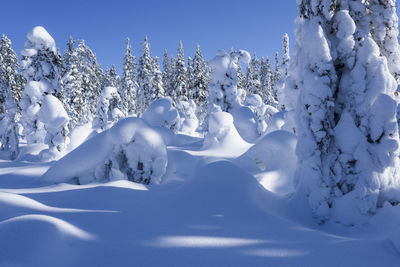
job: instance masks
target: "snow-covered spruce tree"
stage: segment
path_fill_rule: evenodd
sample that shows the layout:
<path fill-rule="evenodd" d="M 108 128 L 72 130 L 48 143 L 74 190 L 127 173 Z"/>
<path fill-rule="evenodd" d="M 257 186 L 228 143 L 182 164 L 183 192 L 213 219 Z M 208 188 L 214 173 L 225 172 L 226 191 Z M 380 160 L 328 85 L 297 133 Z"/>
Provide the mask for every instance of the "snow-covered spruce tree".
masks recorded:
<path fill-rule="evenodd" d="M 273 85 L 274 79 L 270 61 L 268 57 L 264 58 L 266 59 L 262 58 L 261 63 L 260 80 L 261 84 L 261 88 L 262 94 L 260 95 L 262 98 L 264 103 L 268 105 L 272 106 L 276 108 L 278 104 L 276 98 L 276 94 Z"/>
<path fill-rule="evenodd" d="M 162 78 L 162 74 L 160 69 L 159 58 L 155 56 L 152 60 L 153 67 L 152 65 L 153 74 L 151 87 L 151 91 L 149 97 L 149 104 L 155 100 L 164 97 L 165 93 L 163 86 Z"/>
<path fill-rule="evenodd" d="M 123 112 L 119 108 L 121 99 L 116 87 L 107 86 L 109 87 L 104 87 L 100 96 L 98 105 L 97 106 L 97 116 L 95 121 L 95 125 L 102 130 L 109 128 L 114 123 L 124 116 Z"/>
<path fill-rule="evenodd" d="M 299 15 L 296 21 L 296 40 L 295 55 L 292 60 L 290 74 L 293 80 L 292 84 L 299 92 L 296 110 L 297 120 L 298 145 L 296 150 L 298 157 L 297 177 L 300 183 L 300 189 L 306 193 L 313 212 L 321 223 L 331 218 L 347 225 L 363 222 L 386 201 L 397 204 L 400 200 L 399 194 L 386 194 L 392 189 L 398 189 L 400 184 L 398 172 L 399 162 L 399 138 L 396 120 L 396 102 L 393 97 L 398 85 L 390 73 L 387 60 L 381 54 L 378 46 L 372 37 L 371 18 L 368 3 L 362 0 L 337 2 L 332 0 L 321 0 L 317 1 L 303 0 L 298 2 Z"/>
<path fill-rule="evenodd" d="M 202 124 L 206 116 L 207 106 L 208 84 L 210 80 L 208 68 L 204 59 L 199 45 L 197 45 L 195 55 L 193 61 L 193 71 L 194 75 L 193 80 L 193 88 L 192 92 L 191 97 L 195 102 L 196 106 L 197 106 L 196 115 L 199 121 L 199 124 Z"/>
<path fill-rule="evenodd" d="M 175 67 L 174 69 L 172 82 L 173 84 L 173 95 L 171 96 L 175 104 L 177 101 L 182 99 L 186 101 L 188 98 L 187 92 L 186 75 L 187 70 L 186 69 L 185 64 L 184 51 L 182 41 L 180 41 L 176 59 L 175 62 Z"/>
<path fill-rule="evenodd" d="M 188 57 L 187 62 L 186 82 L 187 86 L 187 98 L 190 99 L 195 99 L 193 98 L 194 94 L 194 70 L 193 61 L 191 57 Z"/>
<path fill-rule="evenodd" d="M 135 114 L 136 112 L 136 91 L 138 87 L 135 74 L 136 67 L 135 56 L 132 55 L 132 48 L 130 44 L 130 40 L 131 39 L 127 38 L 126 43 L 126 50 L 123 63 L 123 71 L 121 83 L 121 93 L 122 111 L 124 115 Z"/>
<path fill-rule="evenodd" d="M 137 115 L 140 117 L 147 108 L 150 103 L 150 95 L 153 73 L 153 68 L 152 60 L 150 52 L 150 47 L 148 41 L 147 36 L 146 36 L 142 45 L 143 47 L 143 55 L 139 58 L 137 74 L 138 85 L 139 85 L 137 96 Z"/>
<path fill-rule="evenodd" d="M 98 63 L 95 55 L 90 48 L 86 45 L 85 41 L 81 40 L 76 48 L 77 56 L 79 60 L 79 71 L 82 76 L 82 83 L 81 83 L 83 95 L 84 103 L 83 109 L 79 119 L 80 123 L 78 124 L 81 125 L 90 122 L 96 115 L 97 109 L 97 105 L 99 98 L 102 85 L 103 75 L 104 77 L 103 71 L 101 67 Z"/>
<path fill-rule="evenodd" d="M 118 74 L 116 72 L 115 67 L 113 64 L 110 69 L 106 70 L 106 72 L 104 78 L 104 87 L 113 87 L 117 89 L 117 91 L 120 87 L 120 78 Z"/>
<path fill-rule="evenodd" d="M 288 73 L 289 64 L 290 60 L 289 47 L 289 37 L 287 33 L 285 33 L 282 38 L 282 56 L 281 71 L 282 78 L 283 80 L 287 77 Z"/>
<path fill-rule="evenodd" d="M 370 11 L 371 21 L 371 28 L 372 38 L 374 39 L 378 46 L 382 55 L 386 57 L 388 61 L 388 66 L 391 73 L 399 85 L 400 83 L 400 49 L 398 39 L 399 33 L 398 26 L 399 20 L 396 11 L 396 0 L 370 0 L 368 7 Z"/>
<path fill-rule="evenodd" d="M 18 66 L 18 60 L 15 53 L 12 49 L 10 40 L 3 34 L 0 43 L 0 146 L 1 150 L 6 151 L 9 155 L 10 159 L 14 159 L 18 156 L 19 150 L 19 138 L 17 121 L 18 119 L 17 115 L 19 111 L 14 98 L 18 96 L 13 94 L 12 89 L 13 87 L 16 93 L 20 93 L 18 82 L 19 76 L 16 69 Z"/>
<path fill-rule="evenodd" d="M 273 82 L 273 86 L 275 89 L 275 84 L 279 83 L 279 81 L 280 81 L 282 77 L 280 67 L 279 57 L 279 53 L 277 51 L 275 54 L 275 68 L 273 80 L 274 84 Z"/>
<path fill-rule="evenodd" d="M 259 60 L 256 55 L 255 53 L 249 64 L 247 68 L 246 75 L 246 91 L 247 95 L 253 94 L 257 94 L 261 95 L 261 86 L 259 77 L 260 73 L 260 64 Z"/>
<path fill-rule="evenodd" d="M 84 108 L 86 104 L 86 101 L 82 86 L 83 79 L 82 74 L 80 67 L 81 62 L 80 61 L 79 55 L 75 47 L 76 40 L 75 42 L 72 37 L 70 37 L 67 45 L 67 49 L 63 57 L 64 66 L 62 74 L 62 79 L 64 87 L 64 93 L 66 108 L 70 119 L 69 124 L 70 130 L 81 124 L 81 121 L 84 116 Z"/>
<path fill-rule="evenodd" d="M 208 114 L 219 111 L 229 112 L 234 107 L 240 103 L 238 103 L 237 86 L 237 65 L 241 59 L 247 63 L 250 63 L 250 55 L 245 51 L 241 50 L 233 53 L 229 56 L 224 50 L 219 50 L 214 58 L 210 62 L 211 74 L 211 78 L 209 86 L 208 105 Z"/>
<path fill-rule="evenodd" d="M 25 82 L 24 78 L 18 73 L 19 65 L 18 60 L 18 56 L 12 48 L 12 44 L 11 40 L 7 38 L 6 34 L 2 34 L 2 37 L 0 41 L 0 68 L 2 72 L 2 76 L 1 78 L 7 87 L 11 90 L 13 99 L 17 104 L 21 98 L 21 93 L 24 86 Z"/>
<path fill-rule="evenodd" d="M 27 35 L 27 40 L 22 51 L 22 73 L 27 81 L 21 97 L 20 106 L 22 110 L 21 117 L 21 123 L 23 127 L 23 134 L 26 138 L 28 144 L 37 143 L 43 143 L 46 133 L 44 126 L 38 119 L 38 113 L 40 109 L 44 95 L 49 94 L 62 98 L 62 87 L 60 74 L 62 65 L 62 61 L 58 53 L 54 39 L 50 35 L 42 26 L 36 26 Z"/>
<path fill-rule="evenodd" d="M 165 91 L 165 95 L 171 96 L 171 87 L 172 89 L 171 82 L 171 76 L 172 78 L 170 60 L 166 48 L 164 51 L 163 64 L 163 70 L 162 75 L 163 87 Z"/>

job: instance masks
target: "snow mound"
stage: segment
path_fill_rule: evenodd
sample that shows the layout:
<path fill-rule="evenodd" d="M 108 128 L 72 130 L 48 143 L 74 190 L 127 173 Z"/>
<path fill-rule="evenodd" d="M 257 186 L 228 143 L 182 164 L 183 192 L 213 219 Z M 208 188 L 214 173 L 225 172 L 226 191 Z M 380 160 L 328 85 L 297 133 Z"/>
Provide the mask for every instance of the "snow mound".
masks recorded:
<path fill-rule="evenodd" d="M 251 160 L 262 172 L 260 176 L 258 177 L 261 184 L 270 191 L 280 194 L 286 194 L 292 192 L 294 189 L 294 176 L 297 158 L 295 152 L 297 140 L 295 135 L 283 130 L 278 130 L 266 135 L 247 151 L 243 156 L 243 157 Z"/>
<path fill-rule="evenodd" d="M 234 124 L 241 137 L 248 142 L 253 142 L 259 137 L 258 128 L 258 120 L 256 116 L 250 107 L 245 106 L 242 106 L 232 109 L 231 113 L 234 119 Z"/>
<path fill-rule="evenodd" d="M 205 136 L 203 148 L 211 150 L 219 149 L 223 149 L 227 152 L 239 151 L 245 149 L 243 152 L 251 145 L 243 140 L 236 129 L 233 122 L 233 118 L 231 114 L 224 112 L 214 112 L 209 115 L 208 128 L 208 132 L 206 136 Z"/>
<path fill-rule="evenodd" d="M 30 230 L 33 233 L 38 230 L 42 230 L 41 223 L 46 223 L 54 226 L 59 233 L 59 237 L 64 236 L 68 236 L 79 239 L 86 240 L 91 240 L 95 239 L 95 236 L 65 221 L 52 216 L 37 214 L 29 214 L 16 217 L 0 222 L 3 231 L 2 235 L 5 239 L 10 238 L 10 234 L 6 234 L 8 233 L 18 232 L 18 228 L 23 224 L 30 224 L 31 227 Z"/>
<path fill-rule="evenodd" d="M 146 122 L 152 126 L 158 127 L 164 127 L 176 132 L 180 129 L 180 119 L 178 111 L 173 107 L 172 98 L 166 97 L 162 98 L 156 100 L 152 102 L 144 113 L 142 117 Z"/>
<path fill-rule="evenodd" d="M 26 56 L 32 56 L 31 52 L 33 51 L 29 49 L 41 50 L 43 49 L 47 49 L 55 53 L 56 53 L 56 45 L 54 40 L 44 27 L 40 26 L 35 26 L 27 35 L 27 41 L 25 44 L 25 50 L 27 49 L 29 50 L 25 51 L 28 55 L 24 53 L 22 54 Z"/>
<path fill-rule="evenodd" d="M 161 135 L 140 118 L 129 117 L 119 121 L 111 128 L 89 139 L 74 150 L 55 163 L 42 177 L 42 179 L 51 182 L 67 182 L 74 178 L 78 178 L 79 184 L 84 184 L 96 181 L 120 180 L 125 179 L 146 184 L 152 183 L 157 185 L 160 181 L 166 170 L 167 162 L 167 155 L 166 146 Z"/>

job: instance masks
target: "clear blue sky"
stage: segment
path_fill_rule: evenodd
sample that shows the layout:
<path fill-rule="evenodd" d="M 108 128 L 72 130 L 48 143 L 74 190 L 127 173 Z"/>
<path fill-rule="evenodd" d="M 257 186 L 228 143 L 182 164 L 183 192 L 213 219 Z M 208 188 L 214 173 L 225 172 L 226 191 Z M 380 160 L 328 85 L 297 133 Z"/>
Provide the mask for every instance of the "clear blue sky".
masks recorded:
<path fill-rule="evenodd" d="M 268 55 L 272 60 L 276 51 L 281 52 L 281 37 L 285 32 L 289 33 L 293 44 L 294 19 L 297 13 L 295 0 L 253 0 L 241 1 L 215 0 L 187 1 L 179 0 L 103 1 L 70 0 L 66 1 L 46 1 L 42 0 L 28 1 L 12 0 L 14 1 L 3 1 L 1 5 L 2 13 L 0 17 L 0 33 L 5 33 L 12 40 L 14 49 L 19 55 L 26 39 L 26 35 L 32 27 L 39 25 L 44 26 L 56 41 L 58 47 L 64 52 L 69 35 L 77 39 L 84 39 L 96 54 L 104 69 L 114 63 L 120 73 L 125 46 L 125 38 L 130 36 L 133 47 L 133 52 L 136 57 L 140 57 L 142 40 L 147 33 L 153 55 L 162 58 L 164 47 L 168 50 L 170 56 L 175 56 L 179 41 L 182 40 L 185 48 L 185 57 L 193 56 L 196 45 L 200 44 L 204 56 L 208 59 L 213 57 L 218 49 L 224 49 L 229 51 L 231 47 L 247 50 L 251 53 L 257 53 L 258 57 Z"/>

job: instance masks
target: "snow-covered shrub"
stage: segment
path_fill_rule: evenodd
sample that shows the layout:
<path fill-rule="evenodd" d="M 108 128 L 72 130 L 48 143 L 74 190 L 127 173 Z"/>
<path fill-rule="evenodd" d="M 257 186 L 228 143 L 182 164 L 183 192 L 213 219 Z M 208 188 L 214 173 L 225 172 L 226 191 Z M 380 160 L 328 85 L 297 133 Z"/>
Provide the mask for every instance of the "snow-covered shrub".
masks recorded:
<path fill-rule="evenodd" d="M 166 146 L 161 136 L 142 119 L 134 117 L 129 117 L 120 120 L 112 127 L 89 139 L 74 150 L 55 163 L 42 177 L 43 180 L 54 182 L 66 182 L 76 179 L 81 184 L 89 183 L 95 181 L 101 182 L 113 180 L 125 179 L 136 182 L 147 184 L 158 184 L 162 182 L 162 177 L 165 173 L 168 160 L 167 155 Z"/>
<path fill-rule="evenodd" d="M 267 126 L 267 122 L 272 115 L 277 112 L 278 112 L 278 110 L 272 106 L 264 104 L 261 97 L 257 94 L 251 94 L 246 98 L 246 102 L 245 103 L 254 113 L 258 120 L 258 132 L 261 136 L 266 130 Z"/>
<path fill-rule="evenodd" d="M 22 97 L 20 102 L 20 106 L 22 110 L 21 117 L 21 123 L 23 126 L 23 132 L 22 132 L 26 139 L 28 144 L 37 143 L 44 143 L 44 139 L 46 134 L 43 123 L 39 119 L 39 112 L 42 102 L 44 94 L 49 91 L 49 84 L 45 81 L 29 81 L 22 92 Z"/>
<path fill-rule="evenodd" d="M 44 141 L 45 144 L 48 144 L 50 150 L 42 152 L 42 158 L 48 160 L 53 158 L 60 152 L 64 151 L 69 143 L 69 139 L 68 135 L 69 131 L 68 129 L 69 118 L 61 102 L 55 97 L 51 95 L 45 95 L 42 101 L 42 105 L 39 112 L 39 121 L 43 124 L 46 134 Z"/>
<path fill-rule="evenodd" d="M 181 126 L 180 131 L 186 133 L 194 133 L 196 130 L 199 124 L 199 122 L 196 116 L 196 105 L 194 101 L 192 100 L 185 101 L 183 100 L 179 100 L 177 104 L 177 110 L 179 110 L 179 114 L 181 119 Z"/>
<path fill-rule="evenodd" d="M 181 125 L 180 122 L 181 120 L 178 111 L 173 106 L 172 101 L 170 97 L 161 98 L 153 101 L 144 113 L 142 117 L 146 122 L 152 126 L 157 127 L 164 127 L 169 129 L 175 133 L 179 130 Z"/>
<path fill-rule="evenodd" d="M 233 118 L 231 114 L 226 112 L 214 112 L 209 115 L 208 122 L 208 130 L 204 140 L 204 148 L 210 148 L 219 146 L 224 145 L 227 141 L 238 140 L 242 140 L 235 127 L 233 123 Z M 234 145 L 238 145 L 237 143 Z"/>
<path fill-rule="evenodd" d="M 230 57 L 224 50 L 219 50 L 214 58 L 210 61 L 211 75 L 211 80 L 209 84 L 209 92 L 208 99 L 209 113 L 216 111 L 222 111 L 227 112 L 239 104 L 237 88 L 238 81 L 237 72 L 237 66 L 239 63 L 239 59 L 249 64 L 250 58 L 248 52 L 241 50 L 237 52 L 232 52 Z"/>
<path fill-rule="evenodd" d="M 125 115 L 122 112 L 119 108 L 121 99 L 115 87 L 109 87 L 105 87 L 102 91 L 98 104 L 97 115 L 95 123 L 100 129 L 104 129 L 108 128 L 108 125 L 113 123 L 117 121 Z"/>

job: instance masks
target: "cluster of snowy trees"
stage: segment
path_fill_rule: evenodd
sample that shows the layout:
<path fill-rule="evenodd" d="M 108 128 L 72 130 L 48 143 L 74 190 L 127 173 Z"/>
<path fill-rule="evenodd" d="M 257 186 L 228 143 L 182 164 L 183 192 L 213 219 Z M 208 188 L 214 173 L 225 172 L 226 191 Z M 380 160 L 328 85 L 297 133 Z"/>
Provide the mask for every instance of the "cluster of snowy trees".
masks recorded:
<path fill-rule="evenodd" d="M 198 121 L 195 125 L 204 127 L 205 121 L 210 103 L 209 90 L 212 69 L 203 57 L 200 46 L 197 46 L 194 57 L 185 58 L 183 45 L 180 41 L 176 57 L 170 57 L 165 49 L 161 70 L 159 57 L 152 57 L 147 36 L 142 43 L 142 54 L 138 59 L 133 55 L 130 40 L 126 40 L 126 51 L 123 60 L 122 77 L 119 77 L 114 66 L 104 71 L 98 62 L 95 54 L 83 40 L 74 40 L 71 36 L 63 56 L 56 46 L 55 41 L 43 27 L 37 26 L 28 35 L 24 48 L 21 52 L 21 65 L 19 65 L 18 57 L 11 47 L 11 41 L 3 34 L 0 45 L 0 112 L 1 120 L 0 135 L 2 149 L 9 151 L 12 158 L 18 156 L 18 141 L 24 138 L 28 144 L 45 143 L 54 151 L 61 151 L 69 143 L 68 136 L 69 132 L 78 126 L 93 123 L 93 126 L 103 130 L 108 128 L 122 117 L 133 115 L 140 117 L 154 100 L 168 96 L 182 117 Z M 286 73 L 288 54 L 288 40 L 286 34 L 283 61 L 281 66 L 277 55 L 275 72 L 271 68 L 270 60 L 266 58 L 259 60 L 256 56 L 249 62 L 245 76 L 242 71 L 240 63 L 235 64 L 239 102 L 245 103 L 246 97 L 252 94 L 259 94 L 266 104 L 277 107 L 277 85 L 282 76 L 281 72 Z M 40 109 L 44 105 L 55 109 L 57 116 L 49 119 Z M 233 50 L 230 56 L 235 57 Z M 45 97 L 49 95 L 55 98 Z"/>

